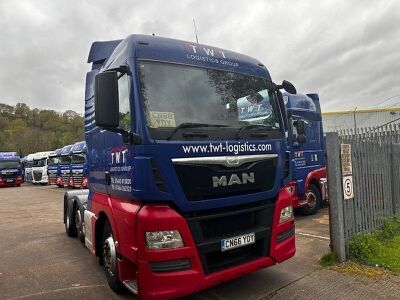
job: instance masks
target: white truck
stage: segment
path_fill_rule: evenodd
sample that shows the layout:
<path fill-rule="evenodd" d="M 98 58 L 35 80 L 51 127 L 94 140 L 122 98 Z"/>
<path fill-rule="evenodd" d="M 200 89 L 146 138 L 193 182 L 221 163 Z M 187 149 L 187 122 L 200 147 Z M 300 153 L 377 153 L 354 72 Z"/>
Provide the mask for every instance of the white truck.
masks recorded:
<path fill-rule="evenodd" d="M 33 185 L 38 183 L 43 184 L 48 184 L 48 173 L 47 175 L 48 159 L 49 155 L 51 152 L 49 151 L 47 152 L 41 152 L 35 153 L 33 158 L 32 175 L 33 173 L 32 181 Z"/>
<path fill-rule="evenodd" d="M 30 154 L 26 156 L 24 168 L 25 168 L 25 175 L 24 173 L 25 178 L 25 182 L 30 183 L 32 182 L 32 177 L 33 177 L 32 173 L 32 169 L 33 163 L 34 154 Z"/>

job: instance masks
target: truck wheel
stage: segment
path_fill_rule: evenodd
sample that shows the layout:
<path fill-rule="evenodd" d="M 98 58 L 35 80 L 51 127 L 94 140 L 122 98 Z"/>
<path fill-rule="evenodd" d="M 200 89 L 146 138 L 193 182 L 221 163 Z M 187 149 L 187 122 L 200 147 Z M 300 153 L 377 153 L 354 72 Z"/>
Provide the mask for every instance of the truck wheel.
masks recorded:
<path fill-rule="evenodd" d="M 71 205 L 68 205 L 66 213 L 65 229 L 68 236 L 71 237 L 75 237 L 77 234 L 75 222 L 75 218 L 73 208 L 72 209 Z"/>
<path fill-rule="evenodd" d="M 304 215 L 312 215 L 316 214 L 321 205 L 321 194 L 319 188 L 313 184 L 309 184 L 309 189 L 306 194 L 307 200 L 308 200 L 308 204 L 304 207 L 300 208 L 300 213 Z"/>
<path fill-rule="evenodd" d="M 78 239 L 83 243 L 85 238 L 84 239 L 83 224 L 83 219 L 81 213 L 81 212 L 78 206 L 77 205 L 75 212 L 75 225 Z"/>
<path fill-rule="evenodd" d="M 117 261 L 117 254 L 115 245 L 115 241 L 113 235 L 111 227 L 108 221 L 106 221 L 103 233 L 101 258 L 103 262 L 105 270 L 107 280 L 108 284 L 113 291 L 117 293 L 122 293 L 125 289 L 119 278 L 119 275 Z"/>

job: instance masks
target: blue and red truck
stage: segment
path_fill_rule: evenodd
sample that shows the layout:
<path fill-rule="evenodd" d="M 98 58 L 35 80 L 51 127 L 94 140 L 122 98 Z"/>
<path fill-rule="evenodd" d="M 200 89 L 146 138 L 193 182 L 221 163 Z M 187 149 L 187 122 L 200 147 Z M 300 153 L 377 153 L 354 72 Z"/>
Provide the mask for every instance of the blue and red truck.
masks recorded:
<path fill-rule="evenodd" d="M 212 46 L 153 36 L 130 35 L 126 39 L 93 43 L 87 60 L 92 66 L 86 77 L 85 110 L 85 135 L 89 168 L 89 190 L 69 191 L 64 195 L 64 224 L 68 236 L 78 236 L 93 255 L 98 256 L 110 287 L 118 293 L 125 288 L 145 299 L 160 299 L 182 297 L 284 261 L 295 255 L 295 232 L 290 181 L 290 158 L 287 148 L 286 132 L 288 123 L 284 101 L 280 89 L 296 94 L 294 86 L 285 80 L 281 85 L 274 84 L 267 69 L 260 61 L 251 57 Z"/>
<path fill-rule="evenodd" d="M 74 144 L 71 150 L 71 170 L 69 182 L 68 186 L 75 188 L 88 188 L 88 165 L 86 157 L 87 157 L 87 150 L 86 141 L 82 141 Z"/>
<path fill-rule="evenodd" d="M 47 171 L 48 175 L 48 184 L 53 185 L 57 184 L 57 177 L 60 176 L 60 162 L 61 152 L 61 148 L 53 151 L 49 154 Z"/>
<path fill-rule="evenodd" d="M 20 186 L 23 182 L 23 169 L 21 163 L 21 159 L 19 155 L 15 152 L 0 152 L 0 187 L 9 186 Z"/>
<path fill-rule="evenodd" d="M 73 145 L 67 145 L 62 148 L 60 154 L 59 168 L 60 172 L 59 175 L 56 180 L 56 185 L 59 187 L 68 187 L 69 183 L 70 183 L 71 165 L 71 159 L 72 149 Z"/>
<path fill-rule="evenodd" d="M 287 110 L 289 121 L 288 131 L 289 137 L 289 149 L 292 159 L 291 163 L 292 179 L 293 206 L 301 213 L 305 215 L 310 215 L 315 214 L 322 205 L 328 199 L 327 186 L 327 176 L 324 139 L 320 104 L 318 94 L 296 94 L 282 93 Z"/>

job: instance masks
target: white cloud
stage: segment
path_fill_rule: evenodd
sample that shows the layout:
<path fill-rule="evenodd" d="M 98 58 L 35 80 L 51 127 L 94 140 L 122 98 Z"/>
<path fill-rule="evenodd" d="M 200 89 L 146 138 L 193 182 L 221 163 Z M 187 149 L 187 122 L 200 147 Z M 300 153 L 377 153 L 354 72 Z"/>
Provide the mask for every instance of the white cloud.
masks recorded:
<path fill-rule="evenodd" d="M 266 65 L 275 81 L 286 79 L 292 81 L 300 92 L 319 92 L 324 111 L 373 105 L 400 92 L 399 80 L 400 76 L 400 25 L 400 2 L 396 1 L 292 1 L 177 1 L 71 1 L 37 0 L 25 1 L 1 0 L 0 5 L 0 101 L 12 104 L 22 101 L 33 107 L 83 111 L 84 83 L 85 73 L 90 67 L 86 62 L 91 43 L 96 40 L 122 39 L 132 33 L 152 34 L 195 41 L 192 18 L 196 19 L 200 42 L 243 53 L 257 58 Z"/>

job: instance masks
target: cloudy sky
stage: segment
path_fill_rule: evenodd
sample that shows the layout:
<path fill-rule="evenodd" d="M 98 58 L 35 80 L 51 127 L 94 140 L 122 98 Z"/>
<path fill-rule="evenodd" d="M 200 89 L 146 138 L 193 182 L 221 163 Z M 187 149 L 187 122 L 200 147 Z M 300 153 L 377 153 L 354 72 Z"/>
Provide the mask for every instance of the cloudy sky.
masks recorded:
<path fill-rule="evenodd" d="M 192 18 L 195 18 L 200 42 L 250 55 L 262 61 L 268 68 L 275 82 L 287 79 L 294 83 L 299 92 L 319 92 L 323 110 L 330 111 L 378 105 L 394 105 L 400 102 L 400 1 L 362 1 L 358 0 L 292 1 L 265 0 L 255 1 L 183 1 L 133 1 L 82 1 L 0 0 L 0 103 L 14 104 L 22 101 L 32 107 L 56 109 L 60 111 L 71 109 L 81 113 L 83 106 L 85 73 L 90 67 L 86 62 L 91 43 L 96 40 L 121 39 L 132 33 L 152 34 L 186 40 L 194 41 Z"/>

